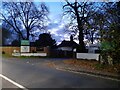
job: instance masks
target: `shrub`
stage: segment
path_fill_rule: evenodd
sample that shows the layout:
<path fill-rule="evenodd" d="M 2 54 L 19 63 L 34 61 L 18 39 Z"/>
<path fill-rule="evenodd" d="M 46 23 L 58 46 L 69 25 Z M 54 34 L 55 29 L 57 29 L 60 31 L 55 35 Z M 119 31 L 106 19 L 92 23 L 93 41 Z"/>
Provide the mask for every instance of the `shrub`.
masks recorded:
<path fill-rule="evenodd" d="M 2 50 L 2 54 L 5 54 L 4 50 L 3 52 Z"/>

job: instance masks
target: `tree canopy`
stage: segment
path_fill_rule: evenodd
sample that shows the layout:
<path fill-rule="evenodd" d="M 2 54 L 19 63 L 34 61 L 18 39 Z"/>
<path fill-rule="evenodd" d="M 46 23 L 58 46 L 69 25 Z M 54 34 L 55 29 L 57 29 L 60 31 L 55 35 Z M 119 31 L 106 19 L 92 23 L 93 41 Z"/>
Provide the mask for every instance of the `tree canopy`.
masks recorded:
<path fill-rule="evenodd" d="M 20 46 L 20 41 L 19 40 L 15 40 L 13 41 L 12 41 L 11 45 L 14 46 Z"/>
<path fill-rule="evenodd" d="M 37 40 L 36 40 L 35 44 L 37 45 L 35 46 L 42 47 L 47 47 L 45 46 L 55 47 L 56 46 L 56 42 L 54 38 L 53 40 L 51 36 L 49 33 L 44 33 L 39 35 L 39 39 Z"/>
<path fill-rule="evenodd" d="M 7 45 L 6 40 L 10 38 L 11 36 L 11 32 L 5 28 L 3 26 L 0 31 L 2 32 L 2 46 Z"/>
<path fill-rule="evenodd" d="M 9 29 L 11 29 L 18 33 L 21 38 L 21 39 L 25 39 L 29 40 L 29 37 L 32 36 L 32 37 L 35 36 L 35 33 L 32 33 L 38 29 L 39 30 L 45 29 L 44 28 L 44 23 L 47 19 L 47 14 L 48 16 L 49 11 L 46 5 L 44 4 L 46 3 L 40 3 L 39 6 L 36 6 L 34 2 L 4 2 L 2 3 L 3 7 L 3 12 L 1 13 L 2 17 L 2 20 L 7 23 L 7 26 L 8 24 L 11 28 Z"/>
<path fill-rule="evenodd" d="M 110 44 L 112 45 L 108 48 L 109 47 L 104 48 L 108 50 L 106 52 L 110 55 L 113 60 L 113 63 L 120 62 L 120 56 L 119 58 L 120 54 L 120 34 L 119 36 L 120 30 L 120 2 L 115 2 L 117 3 L 110 3 L 106 4 L 105 11 L 106 9 L 106 17 L 103 18 L 107 18 L 106 19 L 108 23 L 107 26 L 108 24 L 108 30 L 105 30 L 105 33 L 102 35 L 105 36 L 101 39 L 105 41 L 104 42 L 112 43 Z"/>
<path fill-rule="evenodd" d="M 84 40 L 83 42 L 84 38 L 84 34 L 86 34 L 86 30 L 88 30 L 84 27 L 87 25 L 91 25 L 88 23 L 92 23 L 90 21 L 94 14 L 96 14 L 96 13 L 98 10 L 97 4 L 96 6 L 95 3 L 91 2 L 86 2 L 88 1 L 84 2 L 80 2 L 76 0 L 73 2 L 71 2 L 67 0 L 65 0 L 66 2 L 66 3 L 63 7 L 65 16 L 66 14 L 70 17 L 71 21 L 69 25 L 69 29 L 73 31 L 71 32 L 79 33 L 78 38 L 80 47 L 79 47 L 81 52 L 84 52 L 85 50 Z"/>

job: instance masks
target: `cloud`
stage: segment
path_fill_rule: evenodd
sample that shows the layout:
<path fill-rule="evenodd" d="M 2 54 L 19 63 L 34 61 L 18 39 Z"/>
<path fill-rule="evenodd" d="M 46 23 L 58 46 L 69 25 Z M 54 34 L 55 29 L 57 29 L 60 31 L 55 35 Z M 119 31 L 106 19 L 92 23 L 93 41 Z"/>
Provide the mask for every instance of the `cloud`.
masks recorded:
<path fill-rule="evenodd" d="M 65 27 L 66 23 L 57 21 L 58 20 L 54 20 L 46 24 L 49 26 L 47 26 L 47 30 L 45 30 L 45 32 L 43 30 L 43 32 L 38 29 L 34 32 L 32 33 L 40 33 L 38 34 L 42 33 L 48 32 L 52 35 L 52 38 L 56 40 L 57 44 L 59 44 L 64 40 L 68 40 L 69 42 L 70 38 L 70 34 L 69 33 L 65 31 Z M 77 40 L 74 41 L 79 42 Z"/>
<path fill-rule="evenodd" d="M 63 23 L 61 23 L 58 27 L 62 29 L 63 27 L 64 29 L 65 24 Z"/>
<path fill-rule="evenodd" d="M 52 34 L 58 34 L 56 32 L 60 29 L 54 28 L 47 30 Z"/>
<path fill-rule="evenodd" d="M 64 40 L 70 40 L 70 35 L 67 33 L 66 33 L 64 29 L 65 23 L 56 21 L 53 21 L 53 23 L 50 23 L 47 29 L 48 29 L 48 33 L 49 31 L 52 36 L 57 42 L 58 43 L 62 42 Z"/>

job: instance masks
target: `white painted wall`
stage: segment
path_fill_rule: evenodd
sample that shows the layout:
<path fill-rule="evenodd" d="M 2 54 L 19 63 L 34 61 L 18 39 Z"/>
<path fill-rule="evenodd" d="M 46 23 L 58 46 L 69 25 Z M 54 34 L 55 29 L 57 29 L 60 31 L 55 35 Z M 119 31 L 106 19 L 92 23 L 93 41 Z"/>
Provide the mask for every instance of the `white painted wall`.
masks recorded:
<path fill-rule="evenodd" d="M 21 56 L 47 56 L 47 53 L 21 53 Z"/>
<path fill-rule="evenodd" d="M 12 56 L 21 56 L 21 54 L 19 53 L 14 52 L 13 54 L 12 52 Z"/>
<path fill-rule="evenodd" d="M 68 51 L 72 51 L 72 47 L 59 47 L 59 50 Z"/>
<path fill-rule="evenodd" d="M 76 57 L 78 59 L 88 59 L 89 60 L 94 59 L 98 61 L 99 61 L 99 56 L 100 54 L 87 53 L 75 53 L 77 54 Z"/>
<path fill-rule="evenodd" d="M 47 56 L 47 53 L 20 53 L 22 54 L 18 53 L 12 53 L 12 56 Z"/>

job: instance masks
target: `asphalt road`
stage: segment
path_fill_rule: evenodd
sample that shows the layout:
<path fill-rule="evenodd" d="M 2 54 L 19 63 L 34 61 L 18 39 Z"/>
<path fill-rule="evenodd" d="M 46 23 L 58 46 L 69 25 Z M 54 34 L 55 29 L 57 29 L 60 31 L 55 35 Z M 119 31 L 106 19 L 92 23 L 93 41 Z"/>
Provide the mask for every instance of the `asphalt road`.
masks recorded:
<path fill-rule="evenodd" d="M 120 82 L 112 80 L 105 79 L 97 77 L 95 77 L 87 75 L 78 74 L 70 72 L 56 70 L 55 68 L 51 68 L 44 64 L 47 62 L 53 59 L 48 60 L 50 59 L 31 58 L 27 59 L 29 58 L 22 59 L 24 58 L 3 58 L 2 61 L 2 75 L 4 75 L 14 81 L 25 87 L 30 89 L 31 88 L 118 88 Z M 3 80 L 3 87 L 6 88 L 15 88 L 17 87 L 13 85 L 9 82 L 5 80 Z"/>
<path fill-rule="evenodd" d="M 6 80 L 2 78 L 2 88 L 20 88 L 18 87 Z"/>

